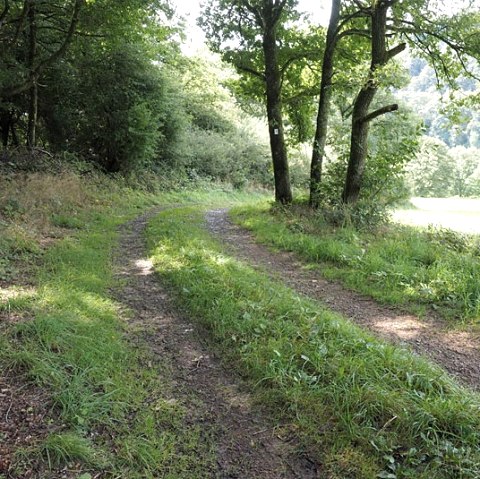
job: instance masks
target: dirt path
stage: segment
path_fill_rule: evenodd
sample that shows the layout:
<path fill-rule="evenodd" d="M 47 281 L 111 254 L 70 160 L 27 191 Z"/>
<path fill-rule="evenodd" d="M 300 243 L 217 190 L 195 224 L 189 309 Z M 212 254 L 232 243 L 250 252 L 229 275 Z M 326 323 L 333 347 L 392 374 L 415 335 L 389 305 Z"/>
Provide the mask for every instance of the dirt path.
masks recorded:
<path fill-rule="evenodd" d="M 228 218 L 228 210 L 224 209 L 210 210 L 206 215 L 206 222 L 209 230 L 226 244 L 237 257 L 263 269 L 277 279 L 283 280 L 292 288 L 305 295 L 323 302 L 330 309 L 339 313 L 371 331 L 378 336 L 398 344 L 406 345 L 417 353 L 428 357 L 440 365 L 462 382 L 476 389 L 480 389 L 480 336 L 471 332 L 448 330 L 444 322 L 432 319 L 421 321 L 414 316 L 380 305 L 371 299 L 349 290 L 338 283 L 325 280 L 318 271 L 307 270 L 294 254 L 273 252 L 263 246 L 256 243 L 250 233 L 235 225 Z"/>
<path fill-rule="evenodd" d="M 208 478 L 260 478 L 265 479 L 316 478 L 320 476 L 314 464 L 296 451 L 294 445 L 276 436 L 274 425 L 269 420 L 267 415 L 253 408 L 251 399 L 239 379 L 232 376 L 226 371 L 201 339 L 202 335 L 189 318 L 177 312 L 169 299 L 168 292 L 153 273 L 152 265 L 146 258 L 143 232 L 149 216 L 144 215 L 122 227 L 122 236 L 118 257 L 118 276 L 127 280 L 124 288 L 115 294 L 118 300 L 132 311 L 130 322 L 133 338 L 140 333 L 158 359 L 159 364 L 168 364 L 175 389 L 175 399 L 187 407 L 189 424 L 198 424 L 210 437 L 214 436 L 217 452 L 217 467 Z"/>

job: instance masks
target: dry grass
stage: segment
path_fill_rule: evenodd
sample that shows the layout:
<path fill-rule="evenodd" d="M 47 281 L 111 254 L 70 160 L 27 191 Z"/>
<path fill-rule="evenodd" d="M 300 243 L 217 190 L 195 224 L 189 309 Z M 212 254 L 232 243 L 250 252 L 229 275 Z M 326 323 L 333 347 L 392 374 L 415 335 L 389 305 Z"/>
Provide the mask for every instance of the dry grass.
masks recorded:
<path fill-rule="evenodd" d="M 0 213 L 4 223 L 14 223 L 19 226 L 28 225 L 29 230 L 33 229 L 40 234 L 50 231 L 53 225 L 52 218 L 57 214 L 76 215 L 81 208 L 93 201 L 92 187 L 86 185 L 78 175 L 70 172 L 64 172 L 58 175 L 53 175 L 42 173 L 19 174 L 5 178 L 0 178 Z"/>
<path fill-rule="evenodd" d="M 21 283 L 23 265 L 32 261 L 47 247 L 60 238 L 64 237 L 70 228 L 78 228 L 82 226 L 82 212 L 96 204 L 97 188 L 76 173 L 66 171 L 56 174 L 51 174 L 38 172 L 24 173 L 11 173 L 0 176 L 0 281 L 6 281 L 10 283 Z"/>

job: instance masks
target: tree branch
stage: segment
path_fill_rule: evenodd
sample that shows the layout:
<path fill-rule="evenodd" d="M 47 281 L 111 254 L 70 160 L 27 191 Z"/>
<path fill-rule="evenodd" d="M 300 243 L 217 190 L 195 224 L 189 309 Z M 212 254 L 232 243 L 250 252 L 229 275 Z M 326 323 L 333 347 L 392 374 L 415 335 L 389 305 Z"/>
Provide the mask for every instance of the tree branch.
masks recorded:
<path fill-rule="evenodd" d="M 286 3 L 287 0 L 275 0 L 273 10 L 273 19 L 274 23 L 277 23 L 285 7 Z"/>
<path fill-rule="evenodd" d="M 7 98 L 22 93 L 30 88 L 34 83 L 43 70 L 62 56 L 64 55 L 74 36 L 78 22 L 80 10 L 84 4 L 86 0 L 75 0 L 74 6 L 69 28 L 63 42 L 57 50 L 46 59 L 38 64 L 34 69 L 29 79 L 22 84 L 15 87 L 7 88 L 0 90 L 0 97 Z"/>
<path fill-rule="evenodd" d="M 364 4 L 359 0 L 353 0 L 353 2 L 357 7 L 360 12 L 367 13 L 371 13 L 372 9 L 372 7 L 369 7 Z"/>
<path fill-rule="evenodd" d="M 10 40 L 10 45 L 14 45 L 16 44 L 21 33 L 24 27 L 25 22 L 28 10 L 28 2 L 29 1 L 25 0 L 24 3 L 21 15 L 16 21 L 18 21 L 17 27 L 15 31 L 15 34 L 12 40 L 11 42 Z"/>
<path fill-rule="evenodd" d="M 262 79 L 260 80 L 265 81 L 265 74 L 258 71 L 250 67 L 239 64 L 235 64 L 236 68 L 237 68 L 242 71 L 250 74 L 256 77 Z"/>
<path fill-rule="evenodd" d="M 397 111 L 399 107 L 398 104 L 391 104 L 378 109 L 370 113 L 364 117 L 359 121 L 362 123 L 369 122 L 380 116 L 390 112 Z"/>
<path fill-rule="evenodd" d="M 81 9 L 85 2 L 85 0 L 75 0 L 73 12 L 69 28 L 62 44 L 56 52 L 43 62 L 37 66 L 37 74 L 41 73 L 45 67 L 54 62 L 59 58 L 64 55 L 74 36 L 78 22 L 80 9 Z"/>
<path fill-rule="evenodd" d="M 371 34 L 369 30 L 353 29 L 349 29 L 341 32 L 337 34 L 337 41 L 346 36 L 351 36 L 355 35 L 362 36 L 366 38 L 371 39 Z"/>
<path fill-rule="evenodd" d="M 258 7 L 257 7 L 253 5 L 248 0 L 243 2 L 247 10 L 254 15 L 255 18 L 260 27 L 265 27 L 265 21 Z"/>
<path fill-rule="evenodd" d="M 407 45 L 405 44 L 407 43 L 402 43 L 391 49 L 386 52 L 386 60 L 387 62 L 395 56 L 399 54 L 403 51 L 404 51 Z"/>
<path fill-rule="evenodd" d="M 306 51 L 295 55 L 293 55 L 288 58 L 280 69 L 280 73 L 283 75 L 288 68 L 296 61 L 301 60 L 316 59 L 317 55 L 318 55 L 318 51 Z"/>
<path fill-rule="evenodd" d="M 9 11 L 10 7 L 9 0 L 4 0 L 4 8 L 1 14 L 0 15 L 0 28 L 2 27 L 5 19 Z"/>
<path fill-rule="evenodd" d="M 344 16 L 341 16 L 341 21 L 338 26 L 336 33 L 338 34 L 345 25 L 352 20 L 356 18 L 370 18 L 371 14 L 364 11 L 356 11 L 352 13 Z"/>

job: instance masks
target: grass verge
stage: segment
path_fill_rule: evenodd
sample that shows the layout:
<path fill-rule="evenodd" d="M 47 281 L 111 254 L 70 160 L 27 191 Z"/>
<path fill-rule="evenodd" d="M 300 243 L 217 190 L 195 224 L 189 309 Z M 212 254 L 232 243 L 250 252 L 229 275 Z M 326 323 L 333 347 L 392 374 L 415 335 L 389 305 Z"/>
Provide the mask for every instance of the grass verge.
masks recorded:
<path fill-rule="evenodd" d="M 304 207 L 272 208 L 267 202 L 234 209 L 233 214 L 235 221 L 252 231 L 260 242 L 282 249 L 295 252 L 315 266 L 321 266 L 322 274 L 330 279 L 341 279 L 346 286 L 386 303 L 403 306 L 420 314 L 428 308 L 434 309 L 447 319 L 476 322 L 480 319 L 480 244 L 477 238 L 442 229 L 422 229 L 389 225 L 376 232 L 362 232 L 349 227 L 333 228 L 318 215 Z"/>
<path fill-rule="evenodd" d="M 376 478 L 475 478 L 480 476 L 480 398 L 455 384 L 442 370 L 402 349 L 381 342 L 348 322 L 243 264 L 228 257 L 203 228 L 203 216 L 200 208 L 191 207 L 163 212 L 148 227 L 148 241 L 157 272 L 176 289 L 180 303 L 207 329 L 223 356 L 238 372 L 251 380 L 262 400 L 284 420 L 290 421 L 300 437 L 326 468 L 328 477 L 339 479 L 351 477 L 369 479 Z"/>

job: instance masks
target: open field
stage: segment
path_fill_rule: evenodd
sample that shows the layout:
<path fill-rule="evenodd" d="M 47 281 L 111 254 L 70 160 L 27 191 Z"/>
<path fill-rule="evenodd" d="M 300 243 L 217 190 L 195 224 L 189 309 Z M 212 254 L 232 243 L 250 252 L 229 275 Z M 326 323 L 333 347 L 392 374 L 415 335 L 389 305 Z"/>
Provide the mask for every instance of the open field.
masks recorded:
<path fill-rule="evenodd" d="M 480 199 L 462 198 L 412 198 L 411 202 L 415 208 L 409 209 L 400 209 L 395 211 L 393 215 L 394 221 L 407 225 L 424 226 L 432 225 L 451 229 L 463 233 L 480 234 Z"/>

